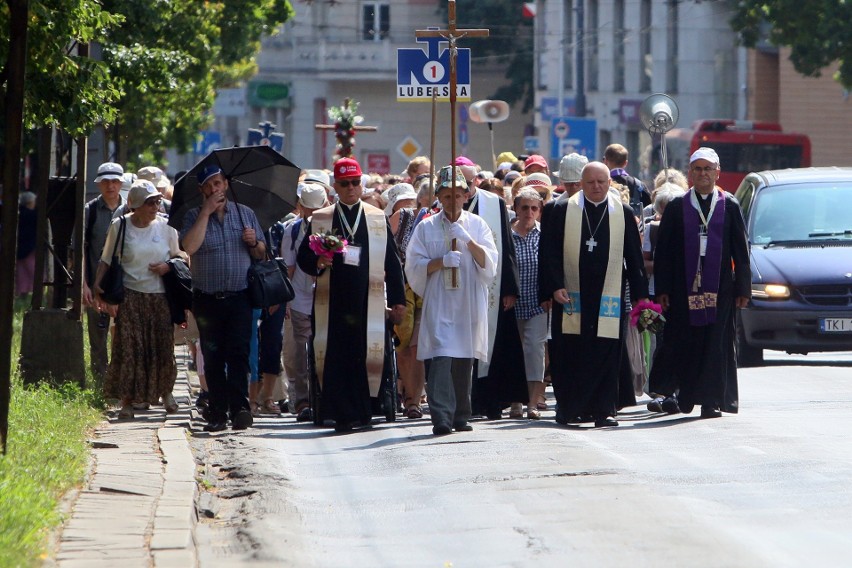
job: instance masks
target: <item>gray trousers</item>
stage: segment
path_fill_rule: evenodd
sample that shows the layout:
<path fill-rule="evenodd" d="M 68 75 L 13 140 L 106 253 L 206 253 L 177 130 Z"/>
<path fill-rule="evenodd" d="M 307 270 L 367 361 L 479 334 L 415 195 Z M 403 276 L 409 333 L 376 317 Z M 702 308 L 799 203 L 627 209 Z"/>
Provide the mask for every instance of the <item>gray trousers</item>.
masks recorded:
<path fill-rule="evenodd" d="M 435 357 L 430 360 L 426 389 L 428 398 L 429 411 L 433 425 L 447 425 L 453 427 L 462 426 L 468 423 L 471 416 L 471 394 L 473 359 L 467 358 Z"/>
<path fill-rule="evenodd" d="M 101 313 L 94 308 L 86 307 L 87 327 L 90 349 L 90 366 L 93 376 L 94 381 L 99 388 L 102 388 L 106 376 L 108 365 L 108 356 L 109 318 L 105 318 L 106 326 L 100 328 L 98 324 L 101 318 Z"/>
<path fill-rule="evenodd" d="M 310 405 L 307 345 L 312 335 L 310 314 L 306 314 L 290 309 L 290 319 L 285 322 L 285 333 L 283 351 L 283 364 L 288 380 L 288 392 L 292 411 L 296 412 Z"/>

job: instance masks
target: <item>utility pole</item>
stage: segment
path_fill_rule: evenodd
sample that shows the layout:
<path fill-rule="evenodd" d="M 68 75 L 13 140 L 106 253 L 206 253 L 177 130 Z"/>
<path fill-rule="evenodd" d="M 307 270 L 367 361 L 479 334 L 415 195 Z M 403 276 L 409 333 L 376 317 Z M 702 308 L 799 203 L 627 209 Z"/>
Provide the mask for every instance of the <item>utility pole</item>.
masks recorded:
<path fill-rule="evenodd" d="M 576 11 L 577 12 L 576 57 L 577 81 L 575 107 L 575 112 L 577 117 L 586 117 L 585 81 L 585 67 L 584 62 L 585 58 L 584 35 L 584 0 L 578 0 Z"/>

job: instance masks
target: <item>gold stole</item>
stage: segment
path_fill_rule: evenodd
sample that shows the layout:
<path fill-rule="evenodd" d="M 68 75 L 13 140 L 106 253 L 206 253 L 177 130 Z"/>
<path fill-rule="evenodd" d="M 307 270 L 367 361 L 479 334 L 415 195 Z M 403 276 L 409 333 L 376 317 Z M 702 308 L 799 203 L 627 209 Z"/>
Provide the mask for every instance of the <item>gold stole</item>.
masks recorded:
<path fill-rule="evenodd" d="M 383 211 L 366 203 L 361 203 L 368 231 L 369 269 L 369 287 L 367 303 L 367 343 L 366 366 L 370 395 L 374 397 L 378 396 L 384 364 L 385 334 L 385 311 L 386 305 L 384 285 L 385 275 L 384 265 L 387 242 L 386 218 Z M 315 369 L 320 387 L 322 387 L 328 338 L 330 294 L 330 280 L 332 269 L 328 267 L 316 280 L 314 303 L 315 335 L 313 340 L 315 360 Z M 314 211 L 312 218 L 312 229 L 314 233 L 331 232 L 336 205 Z"/>
<path fill-rule="evenodd" d="M 489 361 L 478 360 L 477 368 L 478 378 L 487 377 L 494 349 L 499 312 L 502 308 L 501 287 L 501 280 L 503 257 L 503 244 L 502 235 L 503 225 L 499 207 L 503 207 L 498 197 L 487 191 L 477 190 L 479 215 L 489 227 L 497 249 L 497 264 L 495 277 L 488 286 L 488 347 Z"/>
<path fill-rule="evenodd" d="M 621 289 L 623 266 L 624 216 L 623 208 L 619 200 L 608 194 L 607 203 L 609 217 L 609 248 L 607 266 L 598 317 L 598 337 L 618 338 L 620 333 L 621 297 Z M 581 330 L 581 313 L 579 263 L 581 250 L 585 245 L 581 244 L 582 227 L 585 222 L 583 213 L 584 203 L 582 191 L 570 198 L 567 206 L 563 245 L 563 266 L 565 287 L 571 302 L 563 307 L 562 334 L 580 335 Z"/>

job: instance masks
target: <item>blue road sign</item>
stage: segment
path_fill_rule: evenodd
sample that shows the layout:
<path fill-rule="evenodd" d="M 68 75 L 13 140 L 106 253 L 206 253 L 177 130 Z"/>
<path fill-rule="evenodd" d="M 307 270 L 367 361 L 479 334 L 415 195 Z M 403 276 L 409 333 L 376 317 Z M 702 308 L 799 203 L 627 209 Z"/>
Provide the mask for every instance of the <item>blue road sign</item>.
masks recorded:
<path fill-rule="evenodd" d="M 559 160 L 563 155 L 575 152 L 593 160 L 596 155 L 597 133 L 597 120 L 592 118 L 559 117 L 551 120 L 551 159 Z"/>
<path fill-rule="evenodd" d="M 563 107 L 561 113 L 558 109 L 558 97 L 544 97 L 540 99 L 540 112 L 542 121 L 550 121 L 555 118 L 562 116 L 573 116 L 575 113 L 575 99 L 571 97 L 563 97 Z"/>
<path fill-rule="evenodd" d="M 540 153 L 540 147 L 539 138 L 536 136 L 524 136 L 524 151 L 527 153 Z"/>
<path fill-rule="evenodd" d="M 194 149 L 196 154 L 205 155 L 209 153 L 213 150 L 218 149 L 221 145 L 221 134 L 217 131 L 201 131 L 202 138 L 196 141 Z"/>
<path fill-rule="evenodd" d="M 440 46 L 449 42 L 441 38 L 417 38 L 418 42 L 427 44 L 426 52 L 421 48 L 398 48 L 397 87 L 397 100 L 401 102 L 418 102 L 431 101 L 433 92 L 437 92 L 437 100 L 448 101 L 450 92 L 449 51 L 448 46 L 441 51 Z M 471 51 L 466 48 L 458 48 L 456 68 L 457 86 L 456 92 L 457 100 L 464 102 L 471 100 Z"/>

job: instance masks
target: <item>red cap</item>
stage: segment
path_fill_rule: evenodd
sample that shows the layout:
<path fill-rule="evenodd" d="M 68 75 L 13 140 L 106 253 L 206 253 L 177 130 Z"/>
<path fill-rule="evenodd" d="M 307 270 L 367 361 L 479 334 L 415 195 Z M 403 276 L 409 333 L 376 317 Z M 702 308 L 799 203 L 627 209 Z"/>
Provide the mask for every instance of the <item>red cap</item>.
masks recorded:
<path fill-rule="evenodd" d="M 335 179 L 342 179 L 356 177 L 361 177 L 362 173 L 361 167 L 355 159 L 346 157 L 348 158 L 341 158 L 335 162 L 333 170 Z"/>
<path fill-rule="evenodd" d="M 543 156 L 537 154 L 533 154 L 526 159 L 524 163 L 524 168 L 526 169 L 533 165 L 538 165 L 542 167 L 546 170 L 548 169 L 548 165 L 546 161 Z"/>

